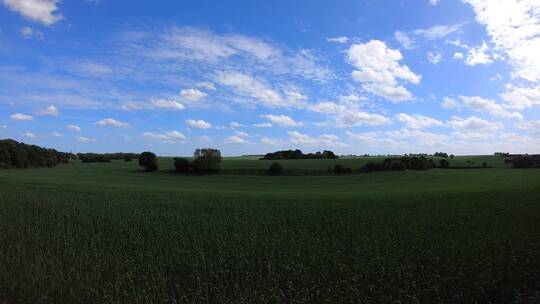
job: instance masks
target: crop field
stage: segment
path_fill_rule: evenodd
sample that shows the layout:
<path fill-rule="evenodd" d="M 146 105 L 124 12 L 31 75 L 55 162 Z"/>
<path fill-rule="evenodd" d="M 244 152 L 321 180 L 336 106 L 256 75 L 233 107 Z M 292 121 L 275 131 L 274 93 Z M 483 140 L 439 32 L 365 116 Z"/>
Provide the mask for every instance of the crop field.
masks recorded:
<path fill-rule="evenodd" d="M 173 173 L 172 157 L 160 159 L 160 171 L 151 173 L 143 172 L 136 161 L 86 164 L 75 162 L 50 169 L 0 170 L 0 303 L 379 303 L 539 303 L 540 296 L 540 169 L 508 169 L 501 157 L 456 157 L 450 166 L 478 166 L 485 162 L 493 168 L 485 169 L 367 173 L 339 176 L 248 176 L 223 174 L 194 176 Z M 337 163 L 357 168 L 369 161 L 367 157 L 333 160 L 298 160 L 282 161 L 285 168 L 324 169 Z M 224 169 L 266 169 L 272 161 L 259 161 L 252 157 L 224 158 Z"/>

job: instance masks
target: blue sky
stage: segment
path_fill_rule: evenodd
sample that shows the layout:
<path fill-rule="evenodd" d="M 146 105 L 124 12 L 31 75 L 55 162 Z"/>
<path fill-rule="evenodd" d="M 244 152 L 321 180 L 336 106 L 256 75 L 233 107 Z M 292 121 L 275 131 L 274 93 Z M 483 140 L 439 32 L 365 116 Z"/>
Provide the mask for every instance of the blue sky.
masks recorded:
<path fill-rule="evenodd" d="M 104 1 L 0 0 L 0 137 L 75 152 L 154 151 L 162 155 L 190 155 L 195 148 L 206 146 L 220 148 L 225 155 L 253 154 L 293 148 L 311 151 L 330 149 L 340 154 L 432 153 L 438 151 L 460 154 L 483 154 L 497 151 L 534 153 L 540 148 L 540 3 L 536 0 L 319 1 Z"/>

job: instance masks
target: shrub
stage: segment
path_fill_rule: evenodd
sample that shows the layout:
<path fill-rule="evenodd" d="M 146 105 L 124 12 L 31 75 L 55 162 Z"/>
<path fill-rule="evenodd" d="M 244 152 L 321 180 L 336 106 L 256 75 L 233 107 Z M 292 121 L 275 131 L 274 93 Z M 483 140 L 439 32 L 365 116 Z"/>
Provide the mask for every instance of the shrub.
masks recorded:
<path fill-rule="evenodd" d="M 181 173 L 189 173 L 190 169 L 190 163 L 188 159 L 182 158 L 175 158 L 175 160 L 174 164 L 176 172 Z"/>
<path fill-rule="evenodd" d="M 447 168 L 449 167 L 449 163 L 448 160 L 444 159 L 441 159 L 439 162 L 440 167 L 443 168 Z"/>
<path fill-rule="evenodd" d="M 540 167 L 540 157 L 528 156 L 517 156 L 512 159 L 512 166 L 515 168 L 529 168 Z"/>
<path fill-rule="evenodd" d="M 201 149 L 197 149 L 194 153 L 194 159 L 191 165 L 193 172 L 201 174 L 206 173 L 212 173 L 219 172 L 221 168 L 221 164 L 222 160 L 221 153 L 218 149 L 206 148 Z"/>
<path fill-rule="evenodd" d="M 336 164 L 334 167 L 333 172 L 336 174 L 348 174 L 352 173 L 352 169 L 344 166 L 340 164 Z"/>
<path fill-rule="evenodd" d="M 483 167 L 486 168 L 488 167 L 488 164 L 485 162 L 483 162 Z"/>
<path fill-rule="evenodd" d="M 146 171 L 151 172 L 155 171 L 158 169 L 157 158 L 155 154 L 151 152 L 144 152 L 140 154 L 139 159 L 139 165 L 146 168 L 145 169 Z"/>
<path fill-rule="evenodd" d="M 273 175 L 278 175 L 283 173 L 283 166 L 278 162 L 273 162 L 270 166 L 268 170 L 268 174 Z"/>
<path fill-rule="evenodd" d="M 418 157 L 416 156 L 412 157 L 408 157 L 404 156 L 399 158 L 387 158 L 381 163 L 370 162 L 364 166 L 361 170 L 370 172 L 371 171 L 387 171 L 391 170 L 395 171 L 414 170 L 427 170 L 436 167 L 435 163 L 432 159 L 428 159 L 423 156 Z"/>

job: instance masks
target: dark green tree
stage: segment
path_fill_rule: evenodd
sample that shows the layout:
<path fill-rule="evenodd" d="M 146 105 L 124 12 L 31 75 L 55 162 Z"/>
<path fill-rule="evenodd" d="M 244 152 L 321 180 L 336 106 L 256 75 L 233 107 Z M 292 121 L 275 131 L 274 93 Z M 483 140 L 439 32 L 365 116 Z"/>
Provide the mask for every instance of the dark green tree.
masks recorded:
<path fill-rule="evenodd" d="M 273 162 L 270 166 L 268 170 L 268 173 L 271 175 L 279 175 L 283 173 L 283 166 L 278 162 Z"/>
<path fill-rule="evenodd" d="M 175 158 L 175 160 L 174 164 L 176 172 L 181 173 L 189 173 L 190 169 L 190 163 L 188 159 L 182 158 Z"/>
<path fill-rule="evenodd" d="M 157 157 L 154 153 L 150 152 L 144 152 L 139 155 L 139 165 L 145 168 L 146 171 L 151 172 L 156 171 L 158 168 Z"/>
<path fill-rule="evenodd" d="M 194 159 L 192 162 L 191 167 L 194 173 L 204 174 L 205 173 L 215 173 L 220 171 L 221 167 L 222 158 L 220 150 L 211 148 L 204 148 L 195 150 L 194 155 Z"/>

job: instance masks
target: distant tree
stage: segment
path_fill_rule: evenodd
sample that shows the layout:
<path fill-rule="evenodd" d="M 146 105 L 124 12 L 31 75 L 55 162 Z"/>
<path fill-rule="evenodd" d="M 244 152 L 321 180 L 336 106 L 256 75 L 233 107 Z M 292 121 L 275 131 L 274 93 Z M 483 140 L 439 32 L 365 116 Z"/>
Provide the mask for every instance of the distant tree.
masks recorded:
<path fill-rule="evenodd" d="M 336 164 L 334 167 L 333 172 L 336 174 L 348 174 L 352 173 L 352 169 L 344 166 L 340 164 Z"/>
<path fill-rule="evenodd" d="M 439 162 L 440 167 L 443 168 L 448 168 L 449 166 L 449 161 L 445 159 L 441 159 Z"/>
<path fill-rule="evenodd" d="M 455 157 L 454 154 L 451 154 L 450 157 L 451 159 L 455 159 L 453 158 Z"/>
<path fill-rule="evenodd" d="M 157 157 L 154 153 L 150 152 L 144 152 L 139 155 L 139 165 L 146 168 L 145 169 L 146 171 L 151 172 L 156 171 L 158 168 Z"/>
<path fill-rule="evenodd" d="M 189 173 L 190 169 L 190 163 L 188 159 L 182 158 L 175 158 L 175 160 L 174 164 L 176 172 L 181 173 Z"/>
<path fill-rule="evenodd" d="M 488 164 L 485 162 L 483 162 L 483 167 L 486 168 L 488 167 Z"/>
<path fill-rule="evenodd" d="M 283 166 L 278 162 L 273 162 L 270 166 L 268 170 L 268 173 L 271 175 L 278 175 L 283 173 Z"/>
<path fill-rule="evenodd" d="M 437 152 L 433 155 L 436 157 L 440 157 L 447 158 L 449 157 L 447 153 L 441 152 Z"/>
<path fill-rule="evenodd" d="M 130 157 L 125 157 L 124 160 L 126 162 L 131 162 L 132 160 L 132 158 Z"/>
<path fill-rule="evenodd" d="M 221 164 L 222 160 L 221 152 L 217 149 L 208 148 L 199 149 L 195 150 L 194 155 L 194 159 L 192 162 L 191 167 L 194 173 L 212 173 L 219 172 L 221 168 Z"/>

